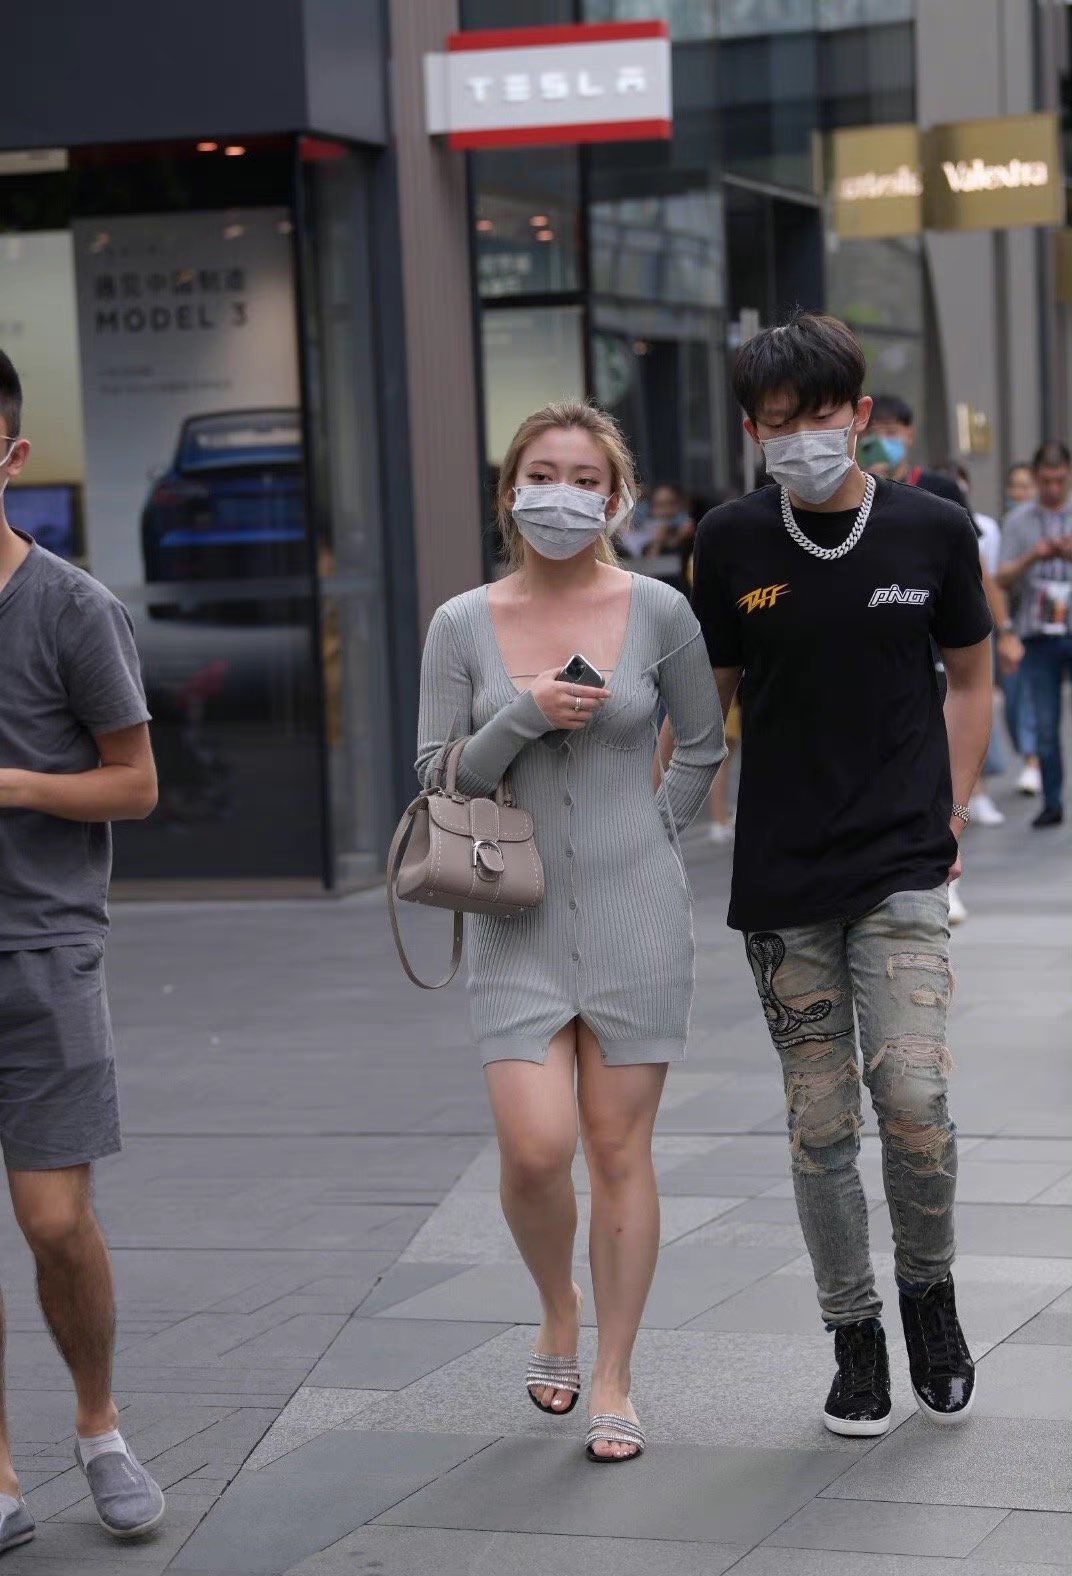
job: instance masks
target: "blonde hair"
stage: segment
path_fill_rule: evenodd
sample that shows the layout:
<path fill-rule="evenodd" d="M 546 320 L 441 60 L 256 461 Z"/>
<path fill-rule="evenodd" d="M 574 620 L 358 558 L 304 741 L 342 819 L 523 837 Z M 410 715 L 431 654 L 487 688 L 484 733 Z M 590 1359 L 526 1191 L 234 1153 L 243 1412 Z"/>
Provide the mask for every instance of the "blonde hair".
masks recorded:
<path fill-rule="evenodd" d="M 627 493 L 635 500 L 637 491 L 634 463 L 620 426 L 614 418 L 593 403 L 577 399 L 564 399 L 549 403 L 526 418 L 515 433 L 502 464 L 497 491 L 497 518 L 505 557 L 512 571 L 521 568 L 524 559 L 523 540 L 512 514 L 512 497 L 522 456 L 530 445 L 550 430 L 582 429 L 598 444 L 609 464 L 611 475 L 611 495 Z M 610 530 L 602 532 L 596 547 L 596 558 L 603 563 L 616 565 L 618 561 Z M 627 516 L 623 516 L 615 531 L 625 524 Z"/>

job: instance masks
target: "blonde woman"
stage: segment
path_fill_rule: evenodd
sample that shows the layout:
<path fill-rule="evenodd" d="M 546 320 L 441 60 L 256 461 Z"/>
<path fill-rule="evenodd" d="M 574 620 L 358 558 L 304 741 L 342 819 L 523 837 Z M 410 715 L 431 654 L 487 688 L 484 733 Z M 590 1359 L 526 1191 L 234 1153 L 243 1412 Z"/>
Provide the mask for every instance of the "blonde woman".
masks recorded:
<path fill-rule="evenodd" d="M 630 457 L 615 421 L 590 404 L 564 400 L 544 407 L 521 424 L 502 465 L 497 511 L 510 573 L 442 604 L 430 624 L 423 660 L 417 769 L 423 784 L 445 740 L 468 735 L 457 779 L 464 793 L 490 794 L 508 768 L 519 803 L 532 812 L 547 885 L 543 904 L 518 919 L 471 918 L 469 958 L 470 1009 L 485 1068 L 501 1153 L 501 1197 L 505 1216 L 539 1293 L 543 1318 L 526 1381 L 531 1400 L 549 1414 L 572 1411 L 581 1389 L 577 1359 L 582 1297 L 571 1273 L 578 1211 L 570 1174 L 579 1128 L 592 1181 L 590 1256 L 598 1334 L 586 1452 L 593 1461 L 616 1462 L 639 1455 L 645 1442 L 630 1396 L 630 1359 L 659 1252 L 659 1206 L 652 1156 L 652 1131 L 668 1065 L 683 1060 L 693 987 L 692 904 L 675 837 L 703 805 L 724 751 L 721 715 L 703 640 L 686 598 L 659 582 L 618 568 L 610 536 L 628 517 L 636 487 Z M 660 790 L 652 794 L 651 765 L 660 698 L 673 721 L 676 745 Z M 556 677 L 576 652 L 602 673 L 604 685 L 573 684 Z"/>

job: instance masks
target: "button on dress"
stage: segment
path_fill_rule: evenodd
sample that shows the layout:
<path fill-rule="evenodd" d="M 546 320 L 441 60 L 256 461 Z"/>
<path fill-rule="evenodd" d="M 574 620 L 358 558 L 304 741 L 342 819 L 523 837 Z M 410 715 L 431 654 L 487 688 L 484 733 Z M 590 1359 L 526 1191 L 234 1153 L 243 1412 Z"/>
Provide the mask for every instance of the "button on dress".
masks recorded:
<path fill-rule="evenodd" d="M 607 1064 L 683 1061 L 694 986 L 694 948 L 690 894 L 677 835 L 699 812 L 726 751 L 719 702 L 700 627 L 685 597 L 657 580 L 634 574 L 626 633 L 604 708 L 581 731 L 554 729 L 528 689 L 520 692 L 508 673 L 495 631 L 486 585 L 453 598 L 438 609 L 429 627 L 422 664 L 417 773 L 424 787 L 443 743 L 471 734 L 459 764 L 458 787 L 468 795 L 490 795 L 508 769 L 517 801 L 531 813 L 545 876 L 545 900 L 516 918 L 468 915 L 468 985 L 473 1028 L 484 1063 L 505 1058 L 545 1062 L 551 1038 L 576 1016 L 595 1031 Z M 671 718 L 676 748 L 658 792 L 652 790 L 652 762 L 661 701 Z"/>

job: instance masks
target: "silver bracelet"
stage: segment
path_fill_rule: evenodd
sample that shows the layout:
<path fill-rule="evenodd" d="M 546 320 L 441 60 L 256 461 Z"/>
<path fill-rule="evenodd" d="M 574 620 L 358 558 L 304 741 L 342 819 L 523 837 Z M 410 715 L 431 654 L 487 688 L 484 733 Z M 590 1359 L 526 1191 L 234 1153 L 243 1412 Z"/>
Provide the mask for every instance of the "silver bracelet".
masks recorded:
<path fill-rule="evenodd" d="M 952 815 L 962 821 L 965 825 L 969 824 L 971 819 L 970 810 L 968 806 L 958 804 L 954 802 L 952 806 Z"/>

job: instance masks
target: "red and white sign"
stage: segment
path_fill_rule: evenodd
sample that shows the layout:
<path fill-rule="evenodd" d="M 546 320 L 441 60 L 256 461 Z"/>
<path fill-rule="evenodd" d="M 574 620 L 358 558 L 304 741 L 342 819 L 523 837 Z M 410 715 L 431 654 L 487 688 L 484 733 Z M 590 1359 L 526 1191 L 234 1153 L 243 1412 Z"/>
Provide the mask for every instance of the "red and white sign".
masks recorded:
<path fill-rule="evenodd" d="M 426 106 L 428 133 L 447 136 L 451 147 L 463 149 L 670 138 L 672 133 L 670 42 L 666 22 L 653 21 L 464 32 L 450 35 L 446 54 L 425 55 Z"/>

